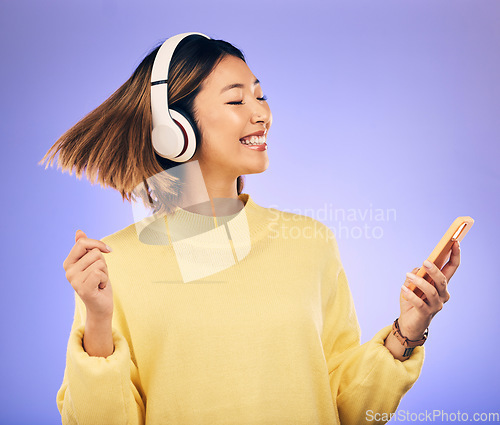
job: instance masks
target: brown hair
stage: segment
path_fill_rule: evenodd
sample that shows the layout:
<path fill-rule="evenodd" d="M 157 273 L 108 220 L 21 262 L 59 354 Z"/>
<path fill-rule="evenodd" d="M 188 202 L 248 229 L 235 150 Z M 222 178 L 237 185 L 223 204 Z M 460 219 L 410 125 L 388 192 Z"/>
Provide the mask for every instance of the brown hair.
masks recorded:
<path fill-rule="evenodd" d="M 154 151 L 151 140 L 152 122 L 150 91 L 152 65 L 162 43 L 150 51 L 135 70 L 130 78 L 105 101 L 62 135 L 49 150 L 38 164 L 42 164 L 50 156 L 45 168 L 52 164 L 55 156 L 59 151 L 57 165 L 71 174 L 74 167 L 76 175 L 80 180 L 84 169 L 91 184 L 98 183 L 103 187 L 110 187 L 120 191 L 123 200 L 134 201 L 137 195 L 148 208 L 153 204 L 152 193 L 156 195 L 155 212 L 172 212 L 176 205 L 175 200 L 180 192 L 178 179 L 161 172 L 181 164 L 161 157 Z M 169 69 L 169 80 L 168 91 L 169 107 L 175 107 L 187 113 L 195 125 L 197 135 L 202 136 L 202 129 L 197 128 L 196 112 L 193 107 L 194 101 L 201 88 L 203 82 L 225 56 L 232 55 L 245 61 L 243 53 L 231 44 L 222 40 L 216 40 L 197 35 L 193 35 L 183 39 L 175 49 Z M 244 190 L 244 177 L 240 175 L 237 179 L 237 190 L 238 196 Z M 198 150 L 202 138 L 198 137 L 197 146 Z"/>

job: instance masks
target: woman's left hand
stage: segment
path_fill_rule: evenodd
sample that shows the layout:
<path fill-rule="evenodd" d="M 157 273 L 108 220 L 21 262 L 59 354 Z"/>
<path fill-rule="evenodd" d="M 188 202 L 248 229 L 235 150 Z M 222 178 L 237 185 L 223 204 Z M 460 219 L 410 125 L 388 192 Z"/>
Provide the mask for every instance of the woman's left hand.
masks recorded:
<path fill-rule="evenodd" d="M 407 273 L 407 278 L 402 287 L 400 297 L 400 308 L 401 312 L 398 320 L 401 334 L 411 340 L 418 340 L 422 338 L 425 331 L 434 316 L 442 309 L 444 304 L 450 299 L 450 295 L 447 289 L 447 285 L 459 266 L 460 262 L 460 247 L 457 240 L 452 246 L 452 251 L 449 261 L 445 264 L 441 270 L 432 262 L 430 268 L 426 268 L 426 262 L 423 264 L 427 273 L 432 278 L 431 282 L 426 281 L 425 279 L 414 274 L 419 268 L 414 269 L 412 273 Z M 421 290 L 425 294 L 420 298 L 407 286 L 411 283 Z"/>

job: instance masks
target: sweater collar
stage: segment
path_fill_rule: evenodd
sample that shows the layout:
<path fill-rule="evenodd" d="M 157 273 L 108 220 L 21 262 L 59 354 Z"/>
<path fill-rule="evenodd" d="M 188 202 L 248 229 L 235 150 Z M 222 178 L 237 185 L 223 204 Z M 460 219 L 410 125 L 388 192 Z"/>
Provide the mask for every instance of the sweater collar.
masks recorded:
<path fill-rule="evenodd" d="M 190 244 L 201 245 L 206 244 L 212 247 L 227 243 L 227 234 L 235 245 L 245 245 L 249 243 L 249 239 L 253 239 L 265 231 L 269 220 L 268 209 L 260 206 L 254 202 L 250 195 L 246 193 L 242 193 L 237 197 L 244 205 L 236 214 L 216 217 L 192 212 L 178 206 L 172 214 L 153 215 L 136 223 L 136 229 L 139 240 L 143 243 L 153 245 L 170 245 L 169 241 L 173 242 L 189 240 Z"/>

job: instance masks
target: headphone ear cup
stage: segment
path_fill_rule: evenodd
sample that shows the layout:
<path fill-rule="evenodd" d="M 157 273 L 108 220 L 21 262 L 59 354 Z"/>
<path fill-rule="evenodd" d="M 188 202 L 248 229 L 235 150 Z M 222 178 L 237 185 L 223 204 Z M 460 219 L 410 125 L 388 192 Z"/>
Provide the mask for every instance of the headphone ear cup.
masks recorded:
<path fill-rule="evenodd" d="M 188 113 L 182 108 L 178 106 L 174 106 L 169 108 L 170 112 L 172 112 L 172 110 L 177 112 L 185 118 L 193 130 L 194 133 L 197 141 L 201 140 L 200 139 L 200 135 L 196 123 L 189 113 Z"/>
<path fill-rule="evenodd" d="M 189 113 L 188 113 L 183 109 L 177 106 L 174 106 L 169 108 L 170 115 L 176 124 L 180 127 L 183 132 L 184 136 L 188 139 L 186 146 L 188 147 L 187 151 L 194 148 L 191 157 L 194 155 L 195 151 L 199 148 L 200 140 L 200 133 L 194 120 Z"/>

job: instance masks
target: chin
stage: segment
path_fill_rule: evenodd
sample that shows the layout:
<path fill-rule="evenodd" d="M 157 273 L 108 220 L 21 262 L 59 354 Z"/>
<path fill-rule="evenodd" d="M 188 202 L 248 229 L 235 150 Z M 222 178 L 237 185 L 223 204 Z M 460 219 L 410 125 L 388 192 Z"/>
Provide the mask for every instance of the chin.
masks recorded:
<path fill-rule="evenodd" d="M 244 172 L 240 173 L 240 175 L 245 174 L 245 175 L 250 174 L 257 174 L 262 173 L 268 169 L 269 165 L 269 160 L 265 161 L 260 164 L 252 164 L 252 166 L 249 166 L 245 167 Z"/>

